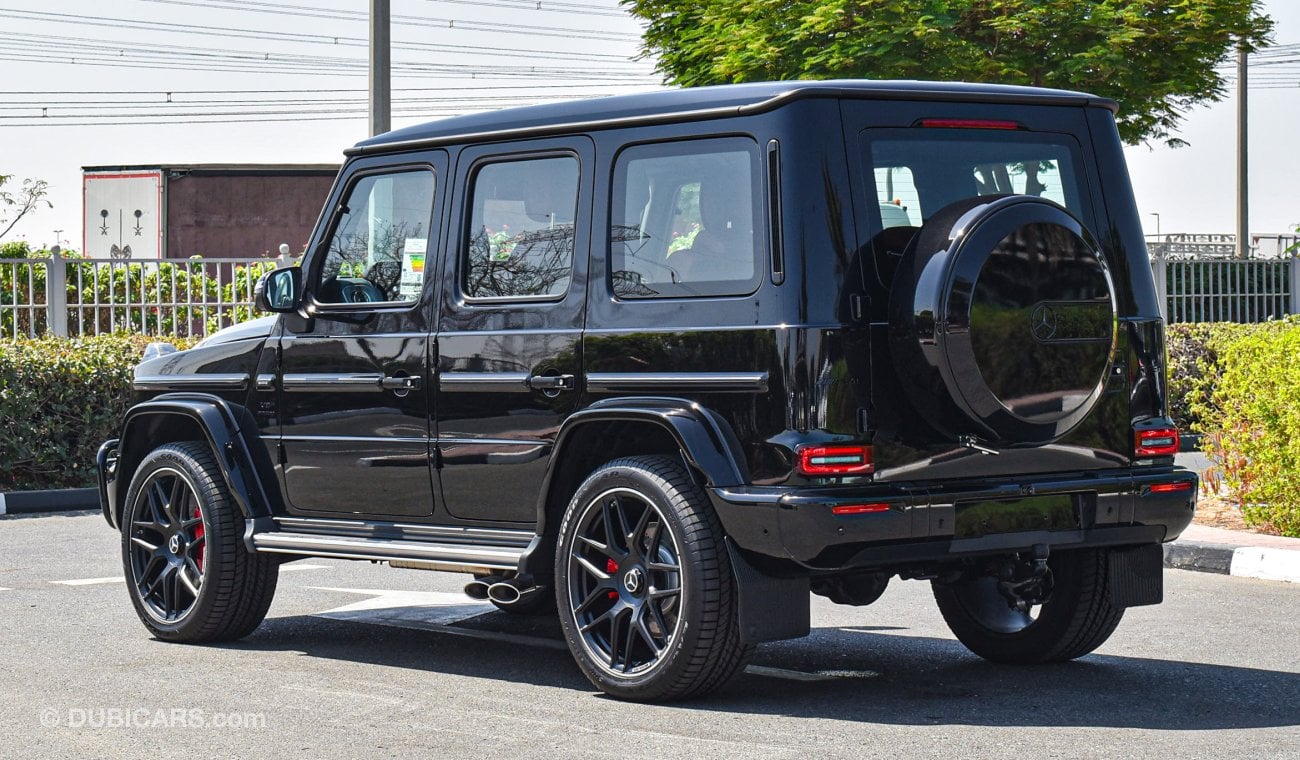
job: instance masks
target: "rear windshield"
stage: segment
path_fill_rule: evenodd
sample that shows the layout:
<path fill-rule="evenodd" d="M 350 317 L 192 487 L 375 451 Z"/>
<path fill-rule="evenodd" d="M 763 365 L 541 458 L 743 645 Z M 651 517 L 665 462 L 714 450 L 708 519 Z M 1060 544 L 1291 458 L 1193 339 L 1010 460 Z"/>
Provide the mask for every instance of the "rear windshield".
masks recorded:
<path fill-rule="evenodd" d="M 1046 135 L 1015 131 L 976 129 L 919 128 L 906 130 L 886 129 L 866 131 L 867 162 L 874 180 L 878 228 L 919 227 L 929 218 L 949 204 L 975 196 L 1022 194 L 1050 199 L 1070 210 L 1076 217 L 1087 218 L 1079 148 L 1072 138 L 1064 135 Z"/>

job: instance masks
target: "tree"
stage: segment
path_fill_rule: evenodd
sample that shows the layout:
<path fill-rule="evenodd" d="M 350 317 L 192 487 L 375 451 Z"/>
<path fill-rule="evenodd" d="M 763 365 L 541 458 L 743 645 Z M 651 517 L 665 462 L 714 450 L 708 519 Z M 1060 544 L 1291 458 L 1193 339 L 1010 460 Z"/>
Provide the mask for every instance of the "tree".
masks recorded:
<path fill-rule="evenodd" d="M 1175 146 L 1183 143 L 1172 135 L 1185 112 L 1199 102 L 1220 100 L 1225 94 L 1225 81 L 1216 69 L 1243 44 L 1249 51 L 1268 44 L 1274 23 L 1259 11 L 1259 0 L 695 0 L 622 0 L 632 14 L 648 22 L 643 45 L 644 55 L 657 57 L 659 70 L 673 84 L 692 86 L 762 80 L 847 78 L 952 80 L 1041 86 L 1085 91 L 1120 102 L 1119 131 L 1126 143 L 1163 140 Z"/>
<path fill-rule="evenodd" d="M 48 189 L 48 181 L 29 178 L 23 181 L 21 189 L 12 192 L 4 190 L 4 185 L 12 179 L 13 175 L 0 175 L 0 225 L 4 225 L 0 232 L 1 239 L 25 216 L 43 205 L 52 209 L 52 204 L 45 199 Z"/>

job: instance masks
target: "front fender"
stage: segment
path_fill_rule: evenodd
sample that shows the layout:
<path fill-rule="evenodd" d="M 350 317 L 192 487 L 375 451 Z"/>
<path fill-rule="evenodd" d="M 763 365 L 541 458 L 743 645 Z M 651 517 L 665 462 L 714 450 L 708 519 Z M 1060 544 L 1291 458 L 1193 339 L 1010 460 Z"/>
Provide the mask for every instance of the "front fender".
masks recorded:
<path fill-rule="evenodd" d="M 213 452 L 222 476 L 239 509 L 248 518 L 268 516 L 275 512 L 274 492 L 268 492 L 266 476 L 274 469 L 261 447 L 250 446 L 250 441 L 257 441 L 255 423 L 247 409 L 230 403 L 214 395 L 197 393 L 175 393 L 160 396 L 132 407 L 125 415 L 117 448 L 116 462 L 108 482 L 114 504 L 109 517 L 115 527 L 119 524 L 123 500 L 136 469 L 145 456 L 160 444 L 181 440 L 203 439 Z"/>

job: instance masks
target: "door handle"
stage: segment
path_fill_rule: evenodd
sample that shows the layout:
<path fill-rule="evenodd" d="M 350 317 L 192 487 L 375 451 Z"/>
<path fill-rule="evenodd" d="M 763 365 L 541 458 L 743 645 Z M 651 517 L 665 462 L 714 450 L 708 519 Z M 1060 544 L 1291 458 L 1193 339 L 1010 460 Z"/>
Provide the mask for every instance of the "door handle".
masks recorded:
<path fill-rule="evenodd" d="M 529 377 L 527 383 L 529 388 L 535 390 L 549 390 L 553 391 L 572 390 L 575 388 L 575 380 L 573 375 L 563 374 L 565 375 L 539 375 Z"/>
<path fill-rule="evenodd" d="M 421 376 L 384 376 L 380 382 L 380 387 L 386 390 L 403 391 L 417 390 L 421 388 L 422 380 Z"/>

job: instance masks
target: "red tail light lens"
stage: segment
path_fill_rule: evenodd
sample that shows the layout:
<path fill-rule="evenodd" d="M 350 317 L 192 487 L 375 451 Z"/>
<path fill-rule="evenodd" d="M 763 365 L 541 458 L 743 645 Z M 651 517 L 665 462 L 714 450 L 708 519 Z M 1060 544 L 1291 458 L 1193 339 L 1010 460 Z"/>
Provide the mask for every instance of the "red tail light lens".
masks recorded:
<path fill-rule="evenodd" d="M 1139 457 L 1162 456 L 1171 456 L 1177 453 L 1179 449 L 1179 436 L 1176 428 L 1158 428 L 1135 431 L 1135 455 Z"/>
<path fill-rule="evenodd" d="M 855 504 L 837 505 L 831 508 L 832 514 L 839 516 L 847 516 L 880 513 L 889 511 L 890 507 L 885 503 L 873 503 L 871 504 Z"/>
<path fill-rule="evenodd" d="M 1015 130 L 1022 129 L 1022 125 L 1015 121 L 1005 120 L 970 119 L 932 118 L 928 118 L 920 120 L 920 125 L 924 128 L 951 128 L 974 129 Z"/>
<path fill-rule="evenodd" d="M 1147 489 L 1151 493 L 1171 493 L 1191 490 L 1193 484 L 1189 481 L 1182 481 L 1178 482 L 1153 484 Z"/>
<path fill-rule="evenodd" d="M 870 446 L 803 446 L 798 449 L 798 463 L 797 468 L 800 474 L 811 476 L 839 476 L 874 473 L 874 464 L 872 460 L 872 451 Z"/>

